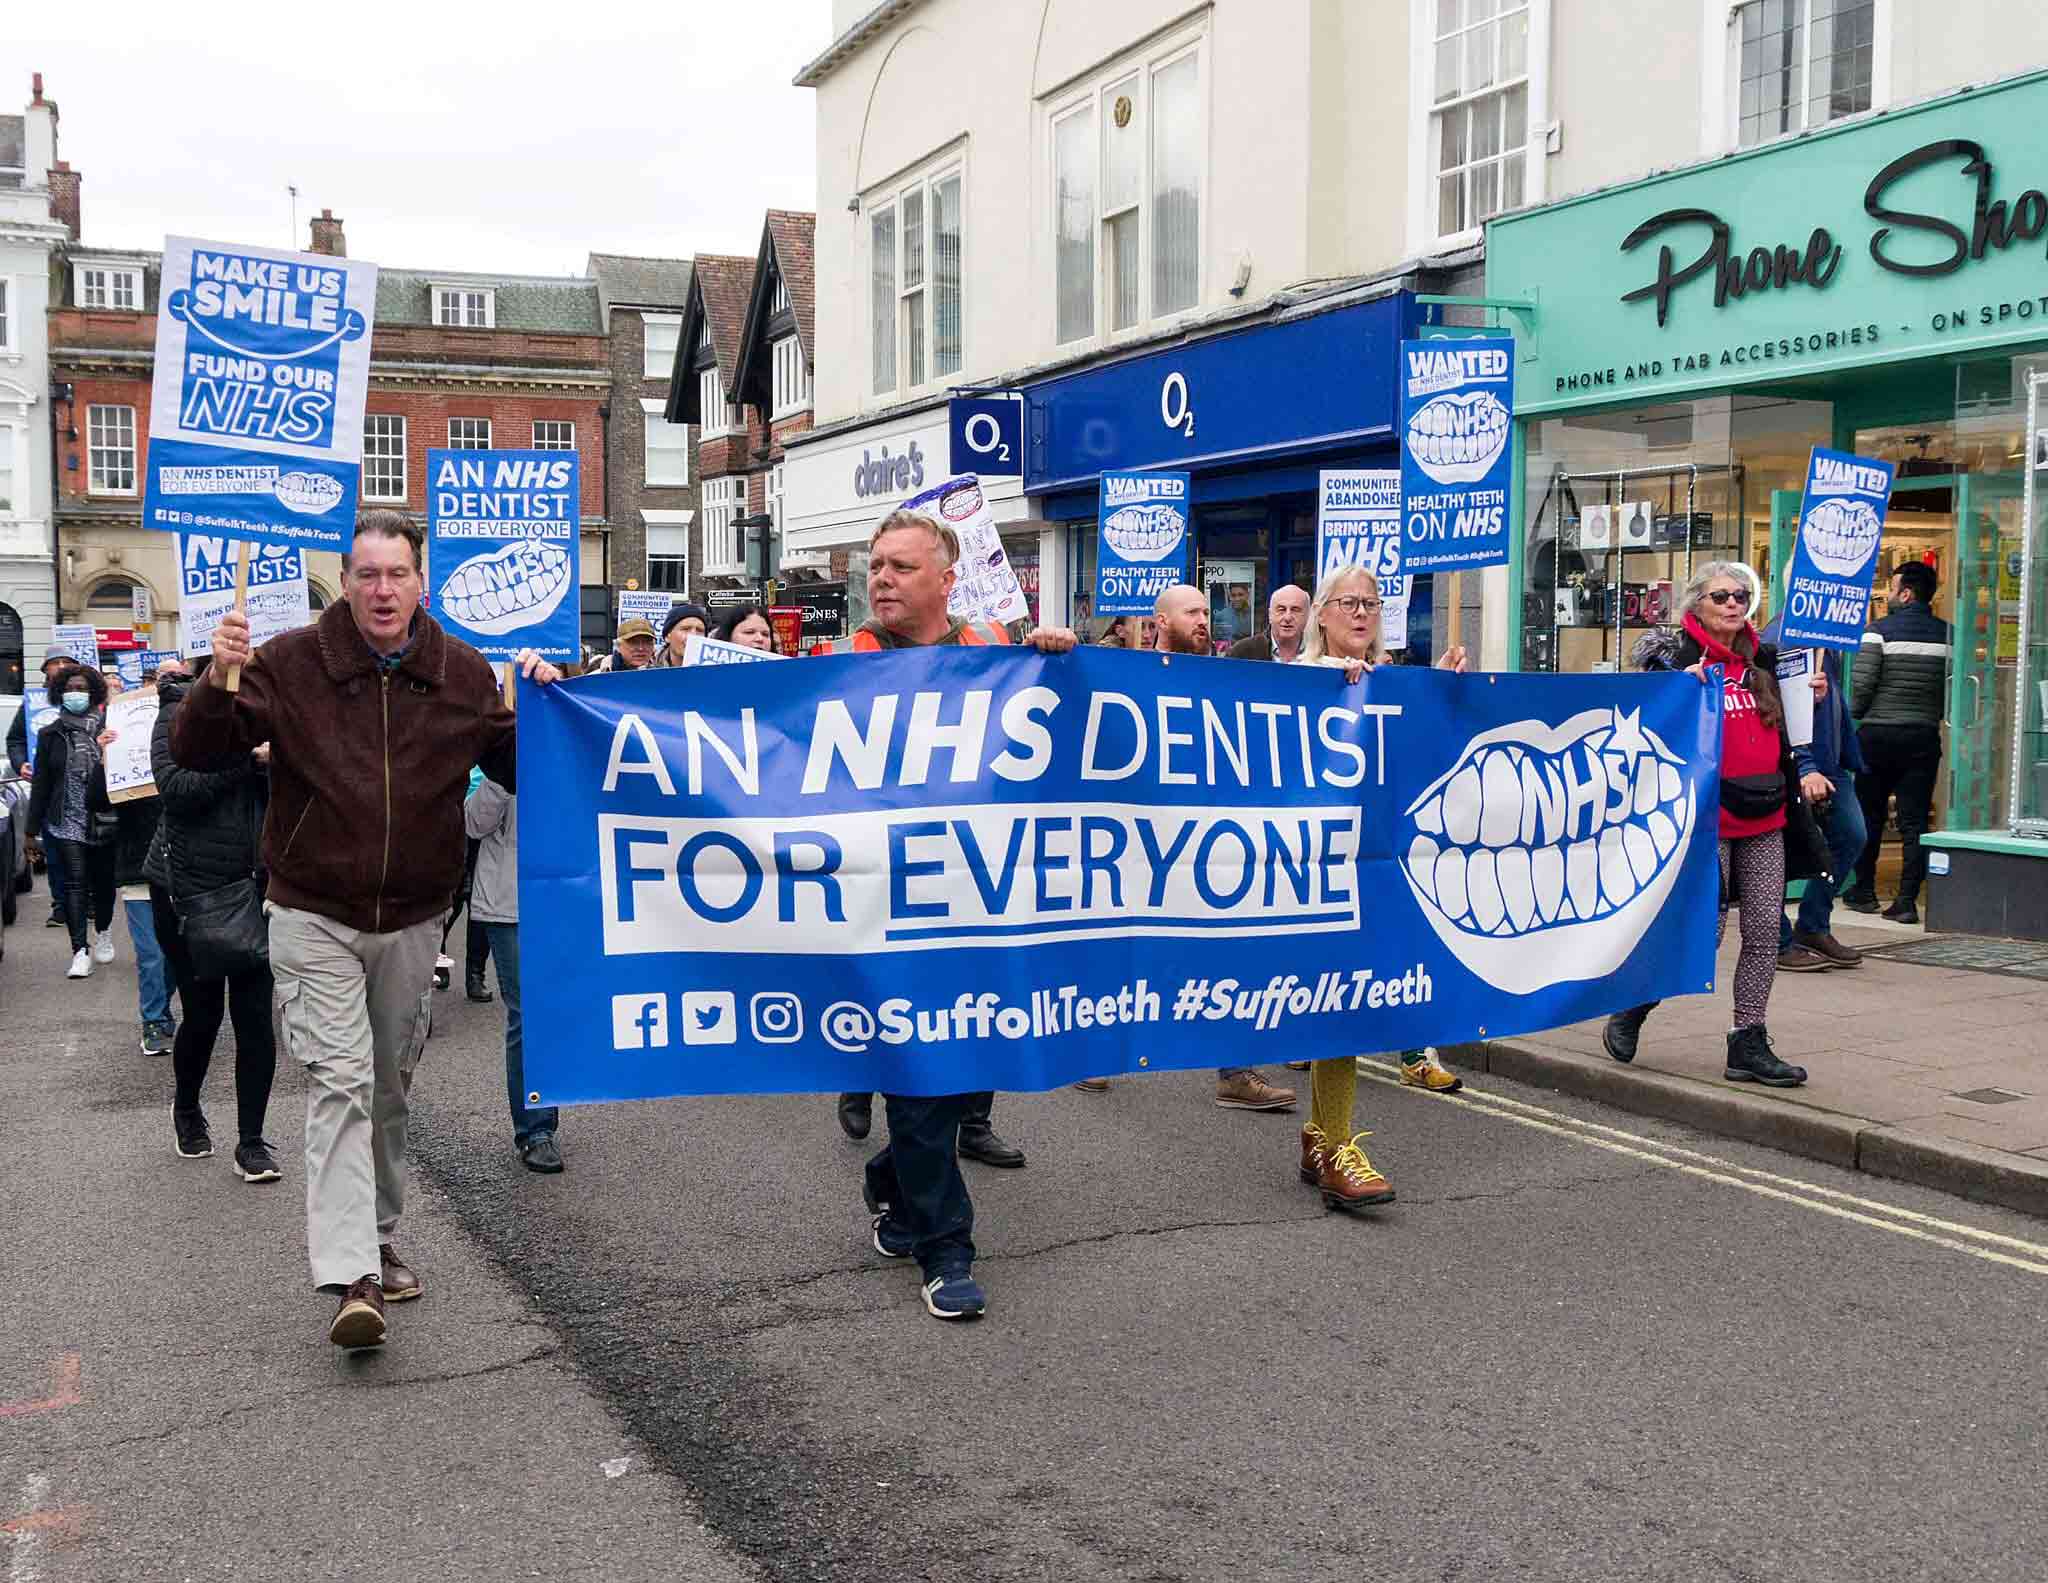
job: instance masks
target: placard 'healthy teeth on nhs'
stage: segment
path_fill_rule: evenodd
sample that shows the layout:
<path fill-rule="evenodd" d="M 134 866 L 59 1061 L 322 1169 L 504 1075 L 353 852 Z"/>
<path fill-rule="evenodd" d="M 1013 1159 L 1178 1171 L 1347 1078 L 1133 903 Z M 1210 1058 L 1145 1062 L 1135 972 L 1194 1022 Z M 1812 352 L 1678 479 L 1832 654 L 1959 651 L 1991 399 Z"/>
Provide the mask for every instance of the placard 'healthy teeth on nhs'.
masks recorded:
<path fill-rule="evenodd" d="M 1485 478 L 1507 445 L 1512 420 L 1508 408 L 1488 391 L 1472 391 L 1461 396 L 1441 395 L 1415 412 L 1410 421 L 1405 443 L 1418 465 L 1437 483 L 1447 485 L 1472 482 Z"/>
<path fill-rule="evenodd" d="M 473 557 L 461 563 L 441 586 L 439 607 L 454 621 L 478 633 L 497 636 L 546 621 L 573 583 L 573 569 L 568 551 L 556 544 L 530 539 L 506 545 L 492 554 Z"/>
<path fill-rule="evenodd" d="M 1472 739 L 1451 769 L 1429 786 L 1404 813 L 1396 840 L 1404 875 L 1437 936 L 1468 969 L 1495 987 L 1517 995 L 1607 975 L 1623 963 L 1657 917 L 1677 880 L 1695 826 L 1695 798 L 1682 772 L 1685 763 L 1640 722 L 1640 711 L 1586 710 L 1554 728 L 1535 719 L 1497 728 Z"/>
<path fill-rule="evenodd" d="M 1840 577 L 1852 577 L 1860 573 L 1878 546 L 1882 532 L 1882 521 L 1873 505 L 1860 501 L 1826 500 L 1811 508 L 1803 530 L 1813 562 L 1823 572 Z"/>

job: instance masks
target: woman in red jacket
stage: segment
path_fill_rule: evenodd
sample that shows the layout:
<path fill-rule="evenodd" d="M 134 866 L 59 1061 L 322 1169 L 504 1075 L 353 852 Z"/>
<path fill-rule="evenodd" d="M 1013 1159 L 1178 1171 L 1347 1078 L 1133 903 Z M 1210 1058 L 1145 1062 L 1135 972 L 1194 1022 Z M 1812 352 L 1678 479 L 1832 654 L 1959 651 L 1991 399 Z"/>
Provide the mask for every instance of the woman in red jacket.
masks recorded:
<path fill-rule="evenodd" d="M 1766 1012 L 1775 974 L 1789 856 L 1794 878 L 1825 871 L 1825 859 L 1813 862 L 1818 835 L 1799 793 L 1775 670 L 1776 650 L 1761 641 L 1748 618 L 1755 585 L 1744 566 L 1713 560 L 1698 568 L 1685 586 L 1680 627 L 1651 633 L 1637 644 L 1633 657 L 1643 669 L 1683 669 L 1707 681 L 1710 666 L 1720 666 L 1723 690 L 1719 832 L 1721 895 L 1716 941 L 1724 931 L 1731 901 L 1741 909 L 1741 947 L 1733 982 L 1733 1026 L 1727 1038 L 1726 1079 L 1786 1088 L 1804 1083 L 1807 1071 L 1777 1058 L 1766 1029 Z M 1652 1003 L 1610 1016 L 1603 1034 L 1606 1049 L 1617 1061 L 1632 1061 Z"/>

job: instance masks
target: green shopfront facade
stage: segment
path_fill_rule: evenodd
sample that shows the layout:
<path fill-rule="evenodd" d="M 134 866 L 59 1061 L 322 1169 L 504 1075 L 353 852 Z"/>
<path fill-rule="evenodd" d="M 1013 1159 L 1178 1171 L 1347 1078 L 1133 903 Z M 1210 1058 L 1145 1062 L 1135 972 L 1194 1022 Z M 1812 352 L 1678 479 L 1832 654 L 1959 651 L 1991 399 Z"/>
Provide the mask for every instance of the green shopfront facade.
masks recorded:
<path fill-rule="evenodd" d="M 1808 450 L 1819 443 L 1896 462 L 1898 486 L 1878 561 L 1872 619 L 1883 616 L 1891 571 L 1910 558 L 1934 567 L 1954 640 L 1926 914 L 1930 928 L 2048 939 L 2048 248 L 2048 73 L 2035 73 L 1493 221 L 1487 241 L 1488 297 L 1511 304 L 1520 353 L 1516 438 L 1525 489 L 1506 617 L 1508 650 L 1524 669 L 1587 671 L 1623 665 L 1638 629 L 1662 620 L 1689 572 L 1707 559 L 1742 561 L 1755 570 L 1766 620 L 1789 558 Z"/>

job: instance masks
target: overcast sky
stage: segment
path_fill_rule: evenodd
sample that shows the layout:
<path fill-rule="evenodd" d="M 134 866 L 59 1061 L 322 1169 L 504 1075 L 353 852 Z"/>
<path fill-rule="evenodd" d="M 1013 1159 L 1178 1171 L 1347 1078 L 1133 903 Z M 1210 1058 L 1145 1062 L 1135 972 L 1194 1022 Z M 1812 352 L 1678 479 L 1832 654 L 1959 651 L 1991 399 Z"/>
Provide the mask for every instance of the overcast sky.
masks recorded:
<path fill-rule="evenodd" d="M 579 273 L 590 250 L 661 256 L 755 252 L 765 208 L 811 209 L 815 204 L 814 96 L 789 80 L 830 42 L 830 0 L 749 0 L 743 6 L 506 0 L 489 5 L 375 1 L 334 7 L 100 0 L 89 7 L 12 5 L 0 30 L 0 111 L 26 105 L 34 70 L 61 108 L 60 155 L 83 174 L 83 236 L 87 245 L 158 249 L 167 233 L 304 248 L 307 218 L 327 206 L 345 221 L 350 254 L 390 266 L 558 275 Z M 291 237 L 291 184 L 298 187 L 298 233 Z"/>

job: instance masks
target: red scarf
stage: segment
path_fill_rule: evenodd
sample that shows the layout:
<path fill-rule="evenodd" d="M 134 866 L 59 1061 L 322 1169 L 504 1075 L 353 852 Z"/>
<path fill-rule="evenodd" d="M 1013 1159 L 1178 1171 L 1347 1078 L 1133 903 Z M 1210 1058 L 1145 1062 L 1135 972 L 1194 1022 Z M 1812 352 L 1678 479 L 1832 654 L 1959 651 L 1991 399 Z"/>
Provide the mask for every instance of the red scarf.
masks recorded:
<path fill-rule="evenodd" d="M 1724 670 L 1724 710 L 1721 746 L 1721 774 L 1726 777 L 1772 775 L 1781 767 L 1780 733 L 1763 722 L 1757 700 L 1746 680 L 1751 661 L 1709 632 L 1690 611 L 1683 619 L 1683 628 L 1701 648 L 1703 664 L 1720 664 Z M 1720 815 L 1720 835 L 1726 839 L 1737 839 L 1784 827 L 1785 816 L 1781 808 L 1758 820 L 1737 819 L 1723 809 Z M 1745 622 L 1743 631 L 1748 635 L 1750 652 L 1754 655 L 1758 640 L 1754 628 Z"/>

